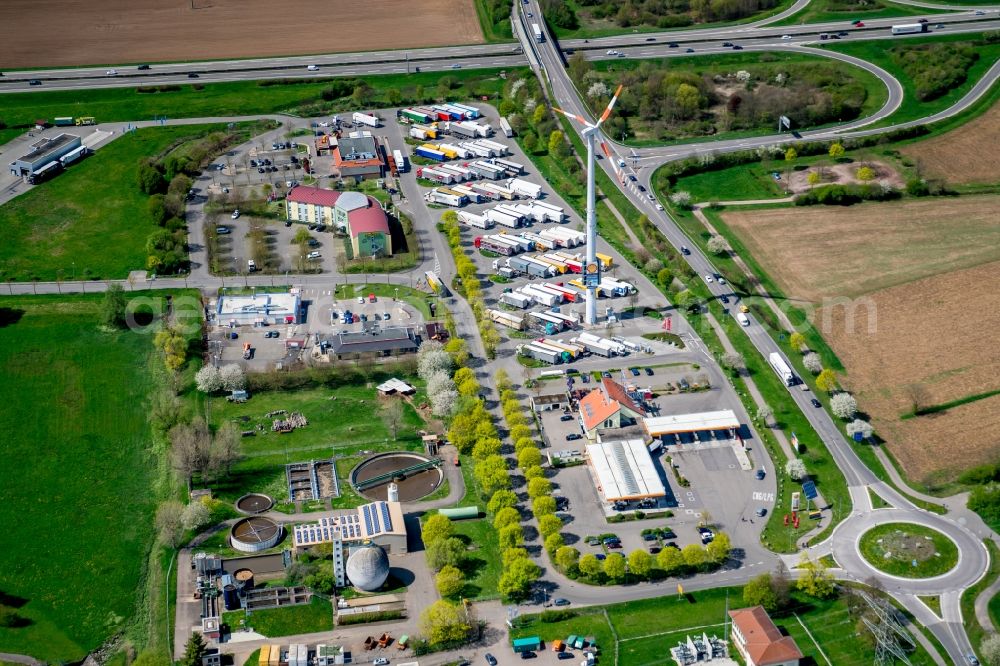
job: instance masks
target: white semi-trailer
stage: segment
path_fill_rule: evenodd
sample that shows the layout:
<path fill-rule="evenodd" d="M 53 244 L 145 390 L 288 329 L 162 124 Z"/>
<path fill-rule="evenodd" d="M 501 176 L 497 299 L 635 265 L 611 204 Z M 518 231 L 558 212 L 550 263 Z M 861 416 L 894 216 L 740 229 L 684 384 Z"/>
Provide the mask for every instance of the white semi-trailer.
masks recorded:
<path fill-rule="evenodd" d="M 772 352 L 768 358 L 769 363 L 774 370 L 787 386 L 792 386 L 796 384 L 798 379 L 785 360 L 779 352 Z"/>

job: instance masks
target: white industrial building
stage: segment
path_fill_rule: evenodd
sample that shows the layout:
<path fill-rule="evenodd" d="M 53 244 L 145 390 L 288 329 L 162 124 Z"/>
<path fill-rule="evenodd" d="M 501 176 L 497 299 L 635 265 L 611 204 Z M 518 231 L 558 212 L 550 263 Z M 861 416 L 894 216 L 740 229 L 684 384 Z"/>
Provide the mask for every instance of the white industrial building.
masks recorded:
<path fill-rule="evenodd" d="M 248 295 L 223 295 L 218 298 L 215 311 L 217 325 L 225 326 L 238 325 L 266 325 L 286 323 L 297 323 L 301 305 L 299 294 L 294 289 L 292 292 L 272 293 L 256 293 Z"/>
<path fill-rule="evenodd" d="M 598 488 L 606 502 L 663 498 L 667 493 L 647 446 L 641 438 L 592 444 L 586 446 L 587 455 L 595 475 Z"/>
<path fill-rule="evenodd" d="M 733 410 L 720 410 L 716 411 L 688 414 L 679 414 L 644 418 L 642 422 L 647 434 L 651 437 L 668 443 L 675 437 L 689 434 L 700 433 L 720 435 L 724 434 L 731 438 L 735 436 L 740 426 L 740 422 Z"/>

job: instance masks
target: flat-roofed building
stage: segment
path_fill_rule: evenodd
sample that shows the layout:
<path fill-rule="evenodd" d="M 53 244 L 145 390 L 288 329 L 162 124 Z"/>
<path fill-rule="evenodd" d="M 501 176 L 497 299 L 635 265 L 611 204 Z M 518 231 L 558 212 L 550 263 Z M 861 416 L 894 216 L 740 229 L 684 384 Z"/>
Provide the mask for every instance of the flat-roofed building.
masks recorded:
<path fill-rule="evenodd" d="M 60 134 L 54 137 L 41 139 L 31 144 L 31 150 L 10 163 L 10 174 L 16 176 L 31 179 L 41 176 L 49 171 L 58 169 L 61 165 L 60 159 L 82 147 L 82 141 L 79 136 L 68 134 Z"/>
<path fill-rule="evenodd" d="M 647 446 L 641 438 L 588 444 L 586 448 L 587 456 L 595 475 L 599 490 L 606 502 L 612 502 L 661 498 L 666 496 L 666 489 Z"/>
<path fill-rule="evenodd" d="M 344 331 L 333 334 L 321 341 L 321 347 L 328 354 L 339 360 L 353 360 L 365 358 L 385 357 L 417 352 L 420 344 L 420 339 L 411 327 L 392 327 L 380 328 L 376 326 L 364 331 Z"/>
<path fill-rule="evenodd" d="M 300 296 L 294 292 L 271 293 L 258 293 L 250 295 L 222 295 L 217 299 L 215 311 L 217 325 L 225 326 L 232 325 L 266 325 L 284 323 L 297 323 L 301 305 Z"/>
<path fill-rule="evenodd" d="M 741 426 L 740 422 L 733 410 L 719 410 L 717 411 L 687 414 L 678 414 L 643 418 L 642 423 L 644 428 L 649 437 L 660 440 L 665 444 L 673 444 L 678 437 L 700 433 L 720 438 L 725 437 L 733 438 Z"/>
<path fill-rule="evenodd" d="M 351 133 L 338 139 L 337 144 L 333 149 L 333 167 L 335 174 L 343 178 L 353 178 L 359 181 L 366 178 L 378 178 L 384 176 L 386 167 L 378 140 L 368 131 L 351 132 Z"/>

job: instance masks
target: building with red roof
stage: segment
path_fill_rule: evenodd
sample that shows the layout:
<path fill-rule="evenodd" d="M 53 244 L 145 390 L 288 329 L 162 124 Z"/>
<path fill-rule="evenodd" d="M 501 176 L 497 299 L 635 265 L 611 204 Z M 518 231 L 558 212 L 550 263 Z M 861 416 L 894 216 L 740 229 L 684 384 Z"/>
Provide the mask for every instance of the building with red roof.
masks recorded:
<path fill-rule="evenodd" d="M 310 224 L 324 224 L 338 228 L 350 235 L 354 257 L 392 256 L 392 240 L 387 216 L 377 199 L 359 192 L 342 192 L 309 186 L 295 186 L 288 194 L 286 200 L 287 220 Z"/>
<path fill-rule="evenodd" d="M 629 396 L 624 387 L 608 378 L 603 378 L 601 384 L 581 399 L 579 403 L 580 420 L 589 439 L 595 439 L 598 430 L 621 428 L 633 424 L 646 415 L 642 406 Z"/>
<path fill-rule="evenodd" d="M 781 633 L 762 606 L 735 610 L 728 613 L 733 620 L 731 636 L 736 649 L 744 658 L 748 666 L 798 666 L 803 656 L 794 639 Z"/>

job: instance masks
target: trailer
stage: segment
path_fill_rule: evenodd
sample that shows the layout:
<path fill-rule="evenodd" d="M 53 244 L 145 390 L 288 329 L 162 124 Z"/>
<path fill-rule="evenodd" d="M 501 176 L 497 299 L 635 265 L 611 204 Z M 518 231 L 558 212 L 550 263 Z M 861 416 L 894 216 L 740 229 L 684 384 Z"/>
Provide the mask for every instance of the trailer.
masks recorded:
<path fill-rule="evenodd" d="M 525 215 L 512 204 L 501 203 L 495 207 L 495 210 L 512 216 L 517 218 L 521 223 L 525 222 Z"/>
<path fill-rule="evenodd" d="M 613 258 L 607 254 L 596 253 L 595 255 L 598 261 L 600 262 L 602 269 L 606 270 L 611 268 L 613 263 Z"/>
<path fill-rule="evenodd" d="M 450 165 L 446 164 L 435 167 L 435 170 L 450 174 L 451 174 L 455 182 L 464 182 L 468 178 L 467 174 L 462 171 L 456 169 Z"/>
<path fill-rule="evenodd" d="M 445 120 L 459 121 L 464 119 L 465 115 L 463 111 L 453 108 L 447 104 L 439 104 L 433 106 L 432 109 L 436 112 L 443 112 L 448 116 L 440 119 Z"/>
<path fill-rule="evenodd" d="M 375 128 L 380 127 L 380 120 L 377 116 L 356 112 L 352 113 L 352 121 L 357 124 L 360 124 Z"/>
<path fill-rule="evenodd" d="M 494 238 L 489 236 L 475 238 L 473 243 L 475 248 L 492 252 L 505 256 L 511 256 L 519 252 L 516 248 L 510 245 L 500 242 Z"/>
<path fill-rule="evenodd" d="M 619 297 L 628 295 L 628 291 L 624 286 L 618 285 L 606 278 L 602 278 L 600 282 L 600 288 L 615 297 Z"/>
<path fill-rule="evenodd" d="M 544 42 L 544 34 L 541 29 L 538 23 L 532 23 L 532 31 L 536 42 L 540 43 Z"/>
<path fill-rule="evenodd" d="M 564 258 L 553 253 L 547 253 L 539 257 L 553 263 L 558 267 L 560 273 L 566 273 L 571 271 Z"/>
<path fill-rule="evenodd" d="M 499 158 L 493 158 L 492 162 L 498 166 L 505 168 L 509 172 L 513 172 L 514 175 L 520 175 L 524 173 L 525 167 L 521 164 L 510 160 Z"/>
<path fill-rule="evenodd" d="M 531 305 L 533 301 L 530 296 L 515 292 L 506 292 L 500 296 L 499 301 L 504 304 L 523 309 L 525 309 Z"/>
<path fill-rule="evenodd" d="M 579 317 L 574 315 L 562 313 L 561 311 L 556 311 L 554 308 L 550 313 L 551 316 L 561 319 L 565 322 L 564 328 L 569 329 L 575 328 L 580 323 Z M 582 352 L 584 349 L 581 344 L 578 349 Z"/>
<path fill-rule="evenodd" d="M 479 118 L 481 114 L 480 110 L 476 107 L 470 105 L 459 103 L 453 103 L 449 106 L 464 110 L 466 113 L 466 117 L 473 119 Z"/>
<path fill-rule="evenodd" d="M 498 235 L 503 241 L 514 244 L 523 252 L 534 251 L 534 244 L 529 240 L 519 235 L 511 234 L 501 231 Z"/>
<path fill-rule="evenodd" d="M 425 274 L 425 279 L 431 291 L 441 296 L 446 296 L 450 293 L 446 285 L 441 280 L 439 276 L 434 272 L 428 270 Z"/>
<path fill-rule="evenodd" d="M 565 302 L 565 294 L 548 284 L 540 284 L 538 285 L 530 285 L 535 289 L 551 294 L 556 297 L 556 301 L 553 305 L 560 305 Z"/>
<path fill-rule="evenodd" d="M 511 126 L 508 120 L 504 117 L 500 117 L 499 124 L 501 131 L 506 138 L 512 138 L 514 133 Z"/>
<path fill-rule="evenodd" d="M 421 149 L 431 151 L 435 151 L 444 155 L 446 159 L 454 159 L 457 157 L 457 153 L 447 148 L 442 144 L 423 144 L 417 148 L 418 152 Z"/>
<path fill-rule="evenodd" d="M 532 241 L 539 250 L 549 250 L 553 248 L 554 243 L 551 239 L 547 239 L 536 234 L 528 232 L 524 232 L 521 236 Z"/>
<path fill-rule="evenodd" d="M 436 147 L 443 152 L 449 151 L 455 155 L 455 157 L 462 159 L 467 159 L 473 157 L 472 153 L 468 149 L 458 145 L 447 143 L 441 143 Z"/>
<path fill-rule="evenodd" d="M 534 341 L 532 344 L 538 347 L 554 351 L 559 354 L 563 362 L 569 362 L 574 358 L 571 352 L 557 344 L 553 344 L 553 342 L 547 338 L 542 338 L 544 339 Z M 561 322 L 557 321 L 552 323 L 552 327 L 558 330 L 561 326 Z"/>
<path fill-rule="evenodd" d="M 58 127 L 65 126 L 73 126 L 75 123 L 73 117 L 56 117 L 53 121 L 53 125 Z"/>
<path fill-rule="evenodd" d="M 533 213 L 534 211 L 532 207 L 527 204 L 517 203 L 515 204 L 508 204 L 511 208 L 515 210 L 524 217 L 526 221 L 528 220 L 533 221 L 534 217 Z"/>
<path fill-rule="evenodd" d="M 583 346 L 571 342 L 567 343 L 559 339 L 552 339 L 546 338 L 544 343 L 562 349 L 568 352 L 574 359 L 579 357 L 585 350 Z M 558 321 L 562 321 L 565 329 L 572 325 L 572 321 L 565 316 L 557 312 L 547 312 L 546 314 Z"/>
<path fill-rule="evenodd" d="M 417 168 L 417 177 L 438 182 L 445 184 L 450 184 L 454 182 L 454 176 L 447 172 L 429 167 Z"/>
<path fill-rule="evenodd" d="M 580 296 L 579 292 L 559 284 L 547 284 L 546 286 L 562 294 L 563 298 L 566 302 L 576 302 Z"/>
<path fill-rule="evenodd" d="M 584 234 L 568 229 L 556 227 L 542 229 L 538 232 L 541 236 L 552 239 L 564 247 L 570 248 L 575 247 L 585 242 L 585 238 L 579 238 Z M 533 208 L 537 208 L 538 201 L 533 203 Z"/>
<path fill-rule="evenodd" d="M 431 122 L 433 119 L 428 113 L 412 108 L 403 108 L 398 114 L 399 117 L 404 118 L 412 122 L 423 123 Z"/>
<path fill-rule="evenodd" d="M 428 202 L 441 204 L 455 207 L 459 207 L 467 203 L 467 198 L 463 195 L 446 188 L 435 188 L 426 194 L 425 198 Z"/>
<path fill-rule="evenodd" d="M 528 318 L 533 328 L 542 330 L 547 334 L 554 334 L 564 331 L 564 322 L 557 318 L 553 317 L 548 313 L 544 311 L 538 312 L 528 312 Z M 559 349 L 560 347 L 552 345 Z"/>
<path fill-rule="evenodd" d="M 87 146 L 81 146 L 63 156 L 59 160 L 64 167 L 67 165 L 88 154 L 89 150 Z"/>
<path fill-rule="evenodd" d="M 515 240 L 501 234 L 494 234 L 485 238 L 495 247 L 506 247 L 510 249 L 510 252 L 504 254 L 512 255 L 513 254 L 519 254 L 525 251 L 525 248 Z"/>
<path fill-rule="evenodd" d="M 545 348 L 539 346 L 535 343 L 519 346 L 515 349 L 519 355 L 526 356 L 530 358 L 554 365 L 562 362 L 562 354 L 555 350 Z"/>
<path fill-rule="evenodd" d="M 467 127 L 462 123 L 451 122 L 446 128 L 448 132 L 449 132 L 454 136 L 470 139 L 476 139 L 479 135 L 475 129 Z"/>
<path fill-rule="evenodd" d="M 518 290 L 523 294 L 530 296 L 536 302 L 547 307 L 551 307 L 562 302 L 562 297 L 535 287 L 532 285 L 528 285 Z M 528 267 L 530 272 L 532 265 L 530 262 Z"/>
<path fill-rule="evenodd" d="M 406 172 L 408 170 L 406 157 L 403 154 L 401 150 L 393 150 L 392 155 L 397 167 L 398 171 L 402 172 Z"/>
<path fill-rule="evenodd" d="M 524 318 L 520 316 L 500 310 L 489 309 L 488 312 L 491 320 L 495 322 L 516 330 L 523 330 L 524 326 Z"/>
<path fill-rule="evenodd" d="M 561 262 L 555 261 L 547 258 L 543 255 L 531 257 L 538 262 L 543 263 L 552 267 L 556 274 L 562 274 L 567 271 L 567 267 Z"/>
<path fill-rule="evenodd" d="M 913 23 L 911 24 L 905 24 L 893 25 L 891 28 L 891 35 L 909 34 L 924 33 L 928 31 L 928 23 Z"/>
<path fill-rule="evenodd" d="M 799 380 L 780 353 L 776 352 L 769 353 L 768 361 L 772 368 L 787 386 L 794 386 Z"/>
<path fill-rule="evenodd" d="M 509 150 L 505 144 L 486 139 L 482 139 L 476 142 L 494 150 L 498 156 L 502 156 L 508 154 Z"/>
<path fill-rule="evenodd" d="M 507 187 L 509 188 L 520 196 L 531 199 L 537 199 L 542 193 L 542 187 L 538 185 L 522 179 L 513 178 L 507 181 Z M 498 162 L 494 161 L 500 166 Z"/>
<path fill-rule="evenodd" d="M 493 200 L 499 200 L 501 195 L 497 192 L 485 187 L 483 183 L 472 183 L 468 186 L 486 199 Z"/>
<path fill-rule="evenodd" d="M 414 151 L 415 155 L 442 162 L 447 160 L 446 155 L 442 152 L 435 149 L 424 146 L 418 146 Z"/>
<path fill-rule="evenodd" d="M 527 273 L 528 271 L 529 262 L 524 257 L 511 257 L 506 262 L 507 267 L 520 273 Z"/>
<path fill-rule="evenodd" d="M 471 203 L 480 203 L 483 199 L 482 195 L 465 185 L 454 185 L 452 189 L 465 195 L 466 195 Z"/>
<path fill-rule="evenodd" d="M 542 262 L 537 261 L 530 257 L 527 257 L 528 267 L 527 272 L 531 275 L 543 278 L 554 277 L 556 273 L 553 267 Z"/>
<path fill-rule="evenodd" d="M 488 185 L 496 190 L 502 199 L 512 201 L 516 198 L 516 194 L 510 189 L 501 185 L 493 183 Z"/>
<path fill-rule="evenodd" d="M 496 224 L 510 228 L 517 228 L 520 226 L 520 222 L 519 218 L 510 215 L 493 209 L 484 211 L 485 216 L 496 223 Z"/>
<path fill-rule="evenodd" d="M 601 286 L 607 285 L 611 288 L 622 291 L 622 295 L 627 295 L 636 292 L 635 287 L 630 283 L 619 280 L 609 277 L 603 277 L 601 281 Z"/>
<path fill-rule="evenodd" d="M 438 137 L 438 128 L 427 126 L 412 126 L 409 131 L 409 136 L 422 140 L 435 139 Z"/>
<path fill-rule="evenodd" d="M 498 180 L 506 174 L 503 169 L 487 162 L 479 161 L 468 163 L 467 167 L 474 171 L 484 178 L 492 180 Z"/>
<path fill-rule="evenodd" d="M 482 229 L 489 229 L 493 227 L 495 223 L 484 216 L 465 211 L 460 211 L 458 214 L 459 221 L 471 227 Z"/>
<path fill-rule="evenodd" d="M 95 125 L 96 121 L 95 117 L 88 116 L 86 117 L 79 117 L 75 119 L 75 126 L 86 126 Z"/>
<path fill-rule="evenodd" d="M 483 158 L 492 158 L 496 156 L 496 154 L 494 150 L 486 146 L 479 145 L 478 142 L 472 141 L 462 142 L 461 145 L 477 156 Z"/>
<path fill-rule="evenodd" d="M 471 118 L 471 116 L 468 110 L 460 105 L 452 103 L 446 103 L 439 106 L 441 106 L 453 114 L 458 114 L 460 120 L 465 120 Z"/>
<path fill-rule="evenodd" d="M 557 223 L 561 223 L 565 220 L 566 216 L 565 210 L 561 207 L 544 201 L 534 201 L 532 205 L 541 210 L 549 211 L 549 213 L 545 215 L 546 219 L 549 219 Z M 577 233 L 583 234 L 580 232 L 574 232 Z"/>
<path fill-rule="evenodd" d="M 586 292 L 587 289 L 581 279 L 577 278 L 577 279 L 570 280 L 568 284 L 579 289 L 583 292 Z M 595 288 L 595 293 L 597 297 L 605 297 L 609 295 L 608 291 L 600 286 Z"/>

